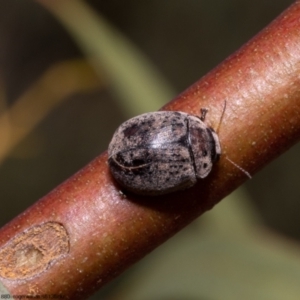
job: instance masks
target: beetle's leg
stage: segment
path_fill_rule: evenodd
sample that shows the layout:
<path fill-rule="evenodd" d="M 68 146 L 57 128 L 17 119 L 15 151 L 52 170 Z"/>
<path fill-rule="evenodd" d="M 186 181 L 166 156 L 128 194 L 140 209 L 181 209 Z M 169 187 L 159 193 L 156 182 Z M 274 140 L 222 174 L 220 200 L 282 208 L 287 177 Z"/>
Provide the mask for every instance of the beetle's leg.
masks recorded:
<path fill-rule="evenodd" d="M 204 122 L 205 120 L 206 115 L 208 111 L 209 110 L 205 108 L 201 108 L 200 110 L 201 116 L 200 115 L 200 120 Z"/>

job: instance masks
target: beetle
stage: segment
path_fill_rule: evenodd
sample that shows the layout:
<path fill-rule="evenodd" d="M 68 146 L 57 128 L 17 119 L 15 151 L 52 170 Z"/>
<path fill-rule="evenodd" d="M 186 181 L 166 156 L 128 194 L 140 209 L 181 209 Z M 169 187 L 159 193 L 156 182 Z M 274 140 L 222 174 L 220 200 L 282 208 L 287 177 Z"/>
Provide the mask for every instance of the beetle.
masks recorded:
<path fill-rule="evenodd" d="M 161 195 L 180 190 L 186 189 L 192 186 L 200 179 L 207 177 L 211 170 L 213 165 L 219 158 L 221 154 L 221 149 L 219 139 L 217 133 L 205 123 L 205 117 L 207 113 L 208 109 L 201 109 L 201 113 L 200 117 L 178 111 L 162 111 L 147 113 L 137 116 L 128 120 L 121 124 L 114 134 L 108 148 L 108 162 L 111 173 L 117 182 L 126 190 L 143 195 Z"/>

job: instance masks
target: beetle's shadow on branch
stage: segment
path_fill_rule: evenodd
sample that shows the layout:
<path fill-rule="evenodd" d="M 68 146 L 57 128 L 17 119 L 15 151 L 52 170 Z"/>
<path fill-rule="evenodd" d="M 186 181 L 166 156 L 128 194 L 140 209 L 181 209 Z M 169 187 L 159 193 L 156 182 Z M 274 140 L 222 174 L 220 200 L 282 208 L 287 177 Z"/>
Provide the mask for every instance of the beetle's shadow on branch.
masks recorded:
<path fill-rule="evenodd" d="M 132 202 L 138 205 L 143 206 L 168 214 L 173 214 L 177 217 L 182 216 L 187 212 L 194 211 L 196 217 L 203 212 L 212 208 L 215 205 L 212 201 L 208 187 L 210 179 L 206 178 L 199 181 L 192 187 L 185 190 L 177 191 L 168 194 L 156 196 L 145 196 L 137 195 L 133 193 L 122 190 L 122 191 L 126 196 L 127 200 Z"/>

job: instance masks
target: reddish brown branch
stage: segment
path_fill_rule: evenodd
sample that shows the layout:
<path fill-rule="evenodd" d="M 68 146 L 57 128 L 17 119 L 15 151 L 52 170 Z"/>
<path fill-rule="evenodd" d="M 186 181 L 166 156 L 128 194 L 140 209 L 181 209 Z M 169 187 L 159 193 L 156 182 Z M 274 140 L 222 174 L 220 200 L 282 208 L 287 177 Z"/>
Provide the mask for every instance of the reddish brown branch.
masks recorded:
<path fill-rule="evenodd" d="M 39 268 L 23 269 L 22 274 L 13 270 L 9 278 L 3 278 L 3 283 L 12 294 L 61 294 L 70 299 L 81 299 L 122 272 L 126 268 L 163 242 L 194 219 L 208 210 L 247 179 L 245 175 L 226 160 L 225 156 L 229 157 L 248 171 L 253 174 L 298 141 L 300 133 L 300 3 L 297 1 L 275 21 L 240 50 L 166 106 L 166 110 L 179 110 L 198 115 L 201 107 L 210 108 L 206 119 L 214 127 L 218 126 L 225 98 L 227 102 L 227 108 L 219 132 L 223 155 L 210 175 L 191 189 L 157 198 L 133 196 L 129 194 L 125 197 L 111 178 L 108 170 L 106 153 L 101 155 L 83 169 L 8 224 L 0 232 L 0 257 L 0 276 L 5 277 L 4 268 L 21 268 L 24 257 L 32 262 L 27 265 L 42 264 Z M 49 223 L 66 230 L 69 247 L 68 253 L 63 252 L 57 256 L 43 260 L 42 242 L 38 239 L 43 237 L 38 230 L 33 244 L 25 239 L 26 234 Z M 22 250 L 10 254 L 10 261 L 3 261 L 3 249 L 18 240 L 21 244 L 17 248 Z M 47 247 L 63 244 L 67 236 L 54 233 L 48 237 L 53 240 Z"/>

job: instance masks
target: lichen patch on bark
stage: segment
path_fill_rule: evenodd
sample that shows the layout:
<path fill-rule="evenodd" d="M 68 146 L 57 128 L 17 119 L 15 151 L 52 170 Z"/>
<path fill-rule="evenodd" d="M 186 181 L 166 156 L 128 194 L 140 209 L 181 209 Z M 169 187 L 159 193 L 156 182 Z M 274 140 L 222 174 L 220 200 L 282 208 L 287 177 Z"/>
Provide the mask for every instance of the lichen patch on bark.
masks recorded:
<path fill-rule="evenodd" d="M 16 280 L 25 279 L 36 275 L 44 271 L 52 264 L 64 255 L 69 252 L 69 239 L 67 231 L 62 224 L 55 222 L 48 222 L 42 224 L 36 225 L 27 229 L 10 240 L 2 247 L 0 249 L 0 276 L 7 279 Z"/>

